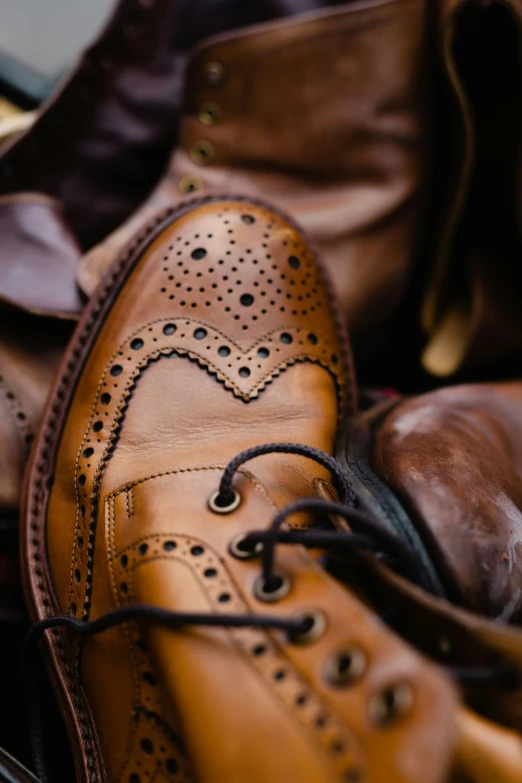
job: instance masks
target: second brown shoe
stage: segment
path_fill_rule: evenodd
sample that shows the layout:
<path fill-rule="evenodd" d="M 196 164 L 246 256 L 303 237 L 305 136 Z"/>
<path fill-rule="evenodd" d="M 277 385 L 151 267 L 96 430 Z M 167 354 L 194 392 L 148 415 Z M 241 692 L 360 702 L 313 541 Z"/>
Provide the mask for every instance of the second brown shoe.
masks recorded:
<path fill-rule="evenodd" d="M 359 600 L 325 572 L 312 552 L 335 538 L 317 494 L 331 481 L 346 501 L 350 490 L 332 456 L 339 423 L 356 405 L 350 357 L 323 274 L 315 256 L 296 226 L 271 208 L 239 199 L 204 199 L 166 213 L 143 230 L 122 255 L 86 311 L 66 357 L 41 429 L 28 482 L 24 552 L 27 597 L 39 631 L 58 625 L 45 635 L 45 656 L 68 726 L 81 783 L 146 783 L 151 780 L 242 783 L 331 782 L 440 783 L 448 776 L 457 724 L 454 690 L 448 678 L 393 635 Z"/>

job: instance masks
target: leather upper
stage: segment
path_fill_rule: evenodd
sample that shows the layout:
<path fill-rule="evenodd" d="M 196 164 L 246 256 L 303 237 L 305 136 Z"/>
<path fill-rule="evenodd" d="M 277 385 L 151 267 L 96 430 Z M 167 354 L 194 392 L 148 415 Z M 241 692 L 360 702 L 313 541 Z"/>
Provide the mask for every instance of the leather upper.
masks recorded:
<path fill-rule="evenodd" d="M 425 9 L 419 0 L 394 0 L 390 2 L 357 2 L 277 22 L 261 24 L 208 39 L 193 51 L 187 68 L 179 147 L 174 151 L 166 177 L 135 216 L 85 258 L 78 276 L 83 289 L 90 293 L 121 247 L 153 214 L 194 190 L 209 193 L 235 192 L 266 198 L 298 219 L 315 241 L 334 280 L 344 316 L 356 339 L 389 319 L 400 302 L 413 265 L 424 204 L 424 186 L 427 170 Z"/>
<path fill-rule="evenodd" d="M 293 225 L 269 208 L 234 199 L 197 202 L 167 219 L 148 239 L 138 239 L 114 267 L 113 280 L 91 303 L 66 358 L 57 392 L 68 397 L 68 411 L 56 448 L 45 514 L 45 540 L 56 609 L 90 620 L 117 606 L 144 602 L 173 610 L 288 615 L 312 610 L 322 612 L 327 624 L 314 642 L 307 645 L 290 644 L 280 632 L 192 628 L 174 633 L 151 625 L 118 627 L 82 645 L 80 675 L 108 780 L 139 781 L 149 776 L 204 781 L 318 781 L 344 780 L 394 781 L 445 780 L 454 739 L 454 692 L 448 681 L 384 628 L 355 597 L 334 581 L 300 546 L 277 547 L 277 569 L 290 577 L 290 592 L 278 602 L 264 603 L 254 592 L 260 561 L 233 558 L 228 545 L 237 535 L 267 527 L 276 509 L 295 499 L 314 495 L 317 479 L 329 479 L 329 473 L 309 459 L 276 453 L 253 459 L 237 473 L 234 484 L 242 498 L 237 510 L 216 515 L 207 505 L 229 460 L 245 448 L 281 440 L 306 444 L 332 453 L 340 419 L 355 406 L 350 360 L 325 281 L 310 248 Z M 332 656 L 356 645 L 368 663 L 359 683 L 348 689 L 330 686 L 324 673 Z M 390 689 L 403 706 L 386 727 L 379 717 Z M 33 599 L 45 615 L 45 595 L 37 583 L 35 554 L 30 559 Z M 41 439 L 56 431 L 51 402 Z M 301 515 L 290 522 L 307 527 L 312 521 Z M 66 378 L 82 362 L 73 386 Z M 67 692 L 74 690 L 74 680 L 63 685 Z M 38 451 L 32 471 L 38 476 Z"/>
<path fill-rule="evenodd" d="M 373 468 L 405 505 L 435 562 L 445 577 L 457 590 L 458 600 L 473 611 L 507 622 L 519 623 L 522 610 L 520 548 L 521 544 L 522 496 L 521 484 L 522 474 L 522 383 L 451 387 L 404 401 L 388 414 L 375 435 L 372 458 Z"/>

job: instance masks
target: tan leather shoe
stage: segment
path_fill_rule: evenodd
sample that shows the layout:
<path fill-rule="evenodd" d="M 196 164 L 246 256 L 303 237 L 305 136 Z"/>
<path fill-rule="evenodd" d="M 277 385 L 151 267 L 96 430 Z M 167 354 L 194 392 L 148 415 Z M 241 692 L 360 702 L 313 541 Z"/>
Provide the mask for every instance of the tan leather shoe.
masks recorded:
<path fill-rule="evenodd" d="M 326 543 L 332 531 L 310 530 L 312 519 L 302 506 L 318 511 L 317 489 L 332 480 L 343 498 L 350 491 L 332 455 L 339 421 L 354 408 L 354 387 L 349 354 L 321 268 L 298 229 L 276 211 L 245 200 L 203 199 L 171 211 L 145 228 L 116 262 L 107 281 L 89 305 L 69 349 L 44 418 L 28 480 L 24 549 L 26 587 L 33 618 L 43 620 L 36 630 L 67 624 L 77 635 L 56 628 L 45 637 L 46 659 L 67 721 L 81 781 L 144 783 L 150 779 L 242 782 L 431 781 L 445 781 L 457 735 L 454 689 L 445 676 L 402 643 L 354 596 L 327 574 L 306 548 Z M 278 516 L 268 538 L 244 538 L 253 529 L 264 531 L 279 510 L 298 498 L 302 504 Z M 278 529 L 286 517 L 295 527 Z M 264 539 L 262 563 L 257 554 Z"/>
<path fill-rule="evenodd" d="M 126 224 L 84 259 L 78 280 L 85 291 L 90 293 L 122 247 L 157 211 L 181 200 L 187 192 L 218 193 L 230 192 L 269 199 L 301 223 L 318 246 L 338 292 L 343 313 L 357 345 L 396 314 L 414 265 L 424 214 L 429 151 L 427 111 L 428 81 L 427 11 L 423 0 L 365 0 L 287 19 L 257 25 L 204 40 L 190 55 L 185 81 L 185 96 L 180 123 L 179 143 L 174 150 L 166 176 L 147 201 Z"/>

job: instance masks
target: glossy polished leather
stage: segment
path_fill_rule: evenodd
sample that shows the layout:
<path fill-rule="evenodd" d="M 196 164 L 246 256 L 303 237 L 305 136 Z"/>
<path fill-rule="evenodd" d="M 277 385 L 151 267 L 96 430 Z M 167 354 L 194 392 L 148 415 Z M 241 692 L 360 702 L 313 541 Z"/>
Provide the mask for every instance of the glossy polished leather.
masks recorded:
<path fill-rule="evenodd" d="M 185 192 L 198 190 L 204 193 L 236 192 L 270 199 L 304 225 L 323 255 L 341 300 L 342 312 L 355 338 L 379 328 L 397 309 L 412 271 L 423 216 L 429 149 L 426 116 L 427 85 L 426 6 L 421 0 L 364 0 L 276 22 L 270 22 L 207 39 L 192 51 L 187 68 L 179 147 L 173 153 L 167 175 L 149 199 L 123 227 L 85 257 L 79 276 L 80 286 L 90 294 L 120 248 L 156 211 L 180 200 Z"/>
<path fill-rule="evenodd" d="M 327 625 L 310 644 L 292 644 L 278 631 L 191 628 L 175 632 L 150 625 L 127 624 L 84 643 L 76 670 L 74 635 L 47 635 L 47 653 L 75 747 L 80 781 L 142 781 L 149 778 L 263 783 L 351 781 L 431 783 L 446 780 L 457 735 L 455 695 L 449 680 L 391 634 L 357 598 L 326 574 L 311 554 L 296 545 L 277 548 L 277 570 L 291 578 L 290 592 L 275 603 L 264 603 L 253 591 L 261 563 L 234 557 L 228 547 L 233 537 L 268 525 L 276 509 L 297 498 L 315 495 L 317 480 L 330 478 L 326 470 L 303 457 L 274 453 L 252 460 L 240 469 L 233 484 L 242 497 L 239 507 L 227 514 L 215 514 L 208 505 L 228 461 L 245 448 L 284 439 L 333 452 L 339 421 L 356 407 L 349 352 L 317 260 L 295 225 L 269 208 L 243 200 L 206 200 L 169 213 L 143 230 L 116 263 L 105 285 L 90 303 L 68 351 L 45 416 L 28 482 L 24 555 L 27 593 L 35 618 L 61 612 L 90 620 L 115 607 L 141 602 L 176 610 L 269 614 L 285 617 L 311 610 L 323 612 Z M 325 674 L 332 655 L 355 647 L 363 652 L 364 670 L 351 688 L 335 687 Z M 397 692 L 399 707 L 386 727 L 379 717 Z M 291 522 L 309 527 L 311 521 L 302 515 Z"/>
<path fill-rule="evenodd" d="M 520 559 L 522 509 L 522 383 L 517 382 L 495 385 L 473 385 L 448 388 L 407 400 L 396 406 L 384 419 L 374 436 L 372 466 L 379 477 L 390 487 L 406 508 L 444 580 L 456 588 L 456 600 L 473 611 L 507 622 L 519 623 L 522 617 L 522 563 Z"/>

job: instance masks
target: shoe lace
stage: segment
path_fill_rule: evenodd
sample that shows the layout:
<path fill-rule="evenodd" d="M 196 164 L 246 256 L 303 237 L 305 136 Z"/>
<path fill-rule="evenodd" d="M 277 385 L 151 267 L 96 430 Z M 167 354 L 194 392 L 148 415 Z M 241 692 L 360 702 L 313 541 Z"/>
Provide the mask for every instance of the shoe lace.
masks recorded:
<path fill-rule="evenodd" d="M 313 460 L 330 471 L 340 497 L 340 502 L 314 498 L 305 498 L 289 504 L 275 515 L 269 527 L 264 530 L 253 530 L 236 538 L 229 546 L 229 552 L 240 560 L 261 556 L 260 596 L 268 600 L 281 589 L 285 577 L 275 571 L 275 549 L 281 545 L 299 545 L 313 549 L 333 551 L 336 556 L 355 551 L 371 551 L 416 583 L 423 584 L 423 570 L 415 551 L 405 542 L 382 526 L 377 519 L 357 507 L 358 501 L 346 471 L 334 458 L 318 449 L 306 445 L 287 443 L 272 443 L 247 449 L 233 458 L 224 470 L 218 489 L 210 501 L 210 507 L 218 513 L 230 513 L 239 505 L 240 495 L 233 485 L 235 475 L 243 464 L 259 456 L 276 453 L 299 455 Z M 65 628 L 82 637 L 97 635 L 123 623 L 142 622 L 170 629 L 178 629 L 189 626 L 243 628 L 250 627 L 283 631 L 290 642 L 303 642 L 312 638 L 316 619 L 313 612 L 287 617 L 276 615 L 252 613 L 239 614 L 178 612 L 147 604 L 131 604 L 114 609 L 93 620 L 81 620 L 66 613 L 48 617 L 34 624 L 27 634 L 22 652 L 22 667 L 25 681 L 28 685 L 28 713 L 30 717 L 31 741 L 36 770 L 42 783 L 48 783 L 41 738 L 41 712 L 33 697 L 38 690 L 27 673 L 33 671 L 31 657 L 42 634 L 50 629 Z M 350 524 L 350 531 L 311 528 L 307 530 L 283 527 L 289 518 L 300 513 L 320 515 L 321 519 L 335 517 L 345 519 Z M 506 672 L 498 667 L 448 668 L 450 674 L 464 682 L 497 682 Z M 379 616 L 386 622 L 388 612 Z"/>

